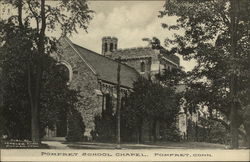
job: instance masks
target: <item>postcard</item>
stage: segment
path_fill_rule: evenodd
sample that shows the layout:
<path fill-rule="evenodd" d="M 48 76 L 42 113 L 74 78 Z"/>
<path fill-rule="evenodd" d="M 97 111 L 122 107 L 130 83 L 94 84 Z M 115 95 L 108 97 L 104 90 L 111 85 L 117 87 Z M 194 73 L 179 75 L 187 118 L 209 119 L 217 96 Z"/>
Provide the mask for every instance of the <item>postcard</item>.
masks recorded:
<path fill-rule="evenodd" d="M 249 161 L 250 131 L 250 88 L 249 62 L 250 58 L 249 10 L 250 2 L 246 0 L 182 1 L 174 0 L 56 0 L 0 0 L 0 119 L 1 161 Z"/>

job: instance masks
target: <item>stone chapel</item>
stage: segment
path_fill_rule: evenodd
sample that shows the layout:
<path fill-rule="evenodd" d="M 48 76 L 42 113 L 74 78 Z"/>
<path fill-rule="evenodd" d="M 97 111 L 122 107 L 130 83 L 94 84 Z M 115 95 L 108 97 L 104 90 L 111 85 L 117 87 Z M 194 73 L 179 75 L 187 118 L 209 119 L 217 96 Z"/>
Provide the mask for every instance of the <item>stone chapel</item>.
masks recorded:
<path fill-rule="evenodd" d="M 95 115 L 99 114 L 108 107 L 111 103 L 115 109 L 116 105 L 116 94 L 118 58 L 121 60 L 121 93 L 121 98 L 125 97 L 133 88 L 133 82 L 141 75 L 146 77 L 151 76 L 164 70 L 167 69 L 179 68 L 180 64 L 180 60 L 178 56 L 172 55 L 170 56 L 150 47 L 142 47 L 122 49 L 118 49 L 118 39 L 115 37 L 103 37 L 101 46 L 102 50 L 102 54 L 99 54 L 83 47 L 75 44 L 67 37 L 62 37 L 59 41 L 59 52 L 53 55 L 59 63 L 67 67 L 69 76 L 69 83 L 70 88 L 78 89 L 84 98 L 80 101 L 82 106 L 77 109 L 82 115 L 86 126 L 84 135 L 91 138 L 91 132 L 94 128 L 94 119 Z M 66 131 L 57 130 L 53 131 L 46 129 L 46 137 L 62 136 L 62 137 L 66 135 Z"/>

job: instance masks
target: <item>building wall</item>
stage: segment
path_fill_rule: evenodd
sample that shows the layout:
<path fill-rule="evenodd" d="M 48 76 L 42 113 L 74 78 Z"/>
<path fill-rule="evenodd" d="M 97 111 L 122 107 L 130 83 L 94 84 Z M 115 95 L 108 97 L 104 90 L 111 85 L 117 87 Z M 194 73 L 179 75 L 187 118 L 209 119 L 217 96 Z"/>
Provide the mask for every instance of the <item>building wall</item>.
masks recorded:
<path fill-rule="evenodd" d="M 63 41 L 61 41 L 62 48 L 63 48 L 62 52 L 59 57 L 60 61 L 65 61 L 71 65 L 73 73 L 71 82 L 69 84 L 70 88 L 80 90 L 80 93 L 82 97 L 80 100 L 82 104 L 78 106 L 78 111 L 81 112 L 86 127 L 85 132 L 85 136 L 91 137 L 90 133 L 94 128 L 94 116 L 97 114 L 101 113 L 102 105 L 102 96 L 96 92 L 99 90 L 99 84 L 97 78 L 97 77 L 83 61 L 76 53 L 72 47 L 68 44 L 66 40 Z"/>
<path fill-rule="evenodd" d="M 131 67 L 132 67 L 141 74 L 148 74 L 151 70 L 151 58 L 141 58 L 139 59 L 130 59 L 122 60 L 122 62 L 126 64 Z M 141 70 L 141 66 L 142 62 L 144 62 L 145 68 L 145 72 L 142 72 Z"/>
<path fill-rule="evenodd" d="M 118 46 L 118 39 L 115 37 L 103 37 L 102 40 L 102 54 L 106 56 L 110 54 L 114 51 L 117 50 Z"/>

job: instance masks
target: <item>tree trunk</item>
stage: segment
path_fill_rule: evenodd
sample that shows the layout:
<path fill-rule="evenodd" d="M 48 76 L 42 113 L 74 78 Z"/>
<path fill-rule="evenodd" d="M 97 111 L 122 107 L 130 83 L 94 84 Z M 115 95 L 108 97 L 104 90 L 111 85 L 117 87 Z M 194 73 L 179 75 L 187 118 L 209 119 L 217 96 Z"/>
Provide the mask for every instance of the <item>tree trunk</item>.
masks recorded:
<path fill-rule="evenodd" d="M 40 118 L 39 120 L 40 112 L 40 96 L 42 83 L 43 67 L 43 54 L 42 54 L 44 50 L 42 48 L 43 45 L 39 44 L 38 48 L 39 54 L 37 61 L 37 68 L 35 82 L 35 87 L 33 92 L 32 90 L 32 86 L 30 77 L 31 73 L 31 70 L 29 73 L 29 89 L 29 94 L 31 105 L 31 133 L 32 141 L 35 143 L 40 143 Z"/>
<path fill-rule="evenodd" d="M 141 119 L 140 118 L 137 126 L 137 142 L 138 144 L 142 143 L 142 130 L 143 120 Z"/>
<path fill-rule="evenodd" d="M 43 71 L 43 67 L 45 51 L 45 34 L 46 26 L 45 7 L 45 0 L 41 0 L 41 9 L 40 13 L 41 19 L 41 29 L 39 32 L 39 40 L 37 45 L 38 47 L 38 54 L 36 62 L 37 66 L 36 76 L 35 81 L 35 90 L 31 97 L 33 96 L 33 104 L 31 104 L 31 110 L 32 120 L 31 118 L 32 141 L 36 143 L 40 143 L 40 126 L 39 128 L 40 122 L 39 118 L 40 114 L 40 100 L 42 81 Z"/>
<path fill-rule="evenodd" d="M 198 135 L 198 127 L 199 129 L 197 122 L 195 122 L 195 141 L 198 142 L 199 142 Z"/>
<path fill-rule="evenodd" d="M 22 12 L 23 2 L 22 1 L 24 0 L 18 0 L 18 17 L 19 27 L 23 28 L 21 27 L 23 27 L 22 18 Z"/>
<path fill-rule="evenodd" d="M 38 113 L 39 115 L 38 110 L 39 108 L 35 102 L 32 108 L 31 106 L 31 132 L 32 130 L 31 134 L 31 138 L 33 143 L 40 143 L 39 125 L 39 117 Z"/>
<path fill-rule="evenodd" d="M 236 67 L 234 61 L 235 57 L 236 58 L 237 39 L 238 21 L 239 23 L 238 16 L 239 0 L 231 0 L 231 7 L 232 11 L 231 16 L 231 40 L 231 50 L 232 66 L 233 72 L 231 76 L 230 83 L 230 95 L 232 102 L 231 101 L 230 114 L 230 119 L 231 125 L 230 123 L 231 139 L 231 147 L 235 149 L 236 149 L 239 147 L 238 140 L 238 135 L 239 135 L 238 131 L 237 116 L 238 111 L 237 102 L 238 102 L 236 97 L 237 95 L 237 84 L 236 79 L 237 81 L 236 71 Z"/>
<path fill-rule="evenodd" d="M 238 141 L 238 137 L 239 135 L 238 128 L 236 119 L 237 115 L 236 117 L 237 111 L 237 106 L 236 108 L 235 104 L 232 103 L 231 108 L 231 116 L 230 114 L 231 120 L 230 130 L 231 134 L 231 147 L 235 149 L 237 149 L 239 146 Z"/>
<path fill-rule="evenodd" d="M 246 135 L 247 147 L 250 148 L 250 125 L 246 123 L 243 123 L 246 133 Z"/>
<path fill-rule="evenodd" d="M 0 109 L 3 105 L 3 78 L 2 69 L 0 66 Z"/>
<path fill-rule="evenodd" d="M 28 80 L 28 92 L 30 101 L 31 111 L 31 138 L 32 142 L 36 143 L 40 143 L 39 126 L 39 113 L 40 95 L 40 91 L 41 83 L 40 85 L 42 73 L 41 72 L 41 66 L 39 66 L 40 64 L 38 63 L 38 67 L 37 80 L 35 86 L 35 94 L 34 92 L 32 86 L 33 88 L 31 77 L 33 73 L 32 74 L 31 65 L 32 61 L 30 55 L 30 59 L 27 64 Z M 23 0 L 18 0 L 18 18 L 19 26 L 22 30 L 23 27 L 22 16 L 23 3 Z M 40 43 L 40 48 L 37 49 L 40 51 L 40 56 L 43 52 L 42 47 L 44 47 L 45 46 Z"/>
<path fill-rule="evenodd" d="M 153 122 L 152 132 L 153 138 L 153 142 L 156 142 L 157 139 L 156 130 L 157 132 L 156 127 L 157 123 L 157 119 L 154 119 Z"/>
<path fill-rule="evenodd" d="M 151 121 L 147 124 L 149 124 L 148 132 L 148 136 L 150 143 L 152 140 L 152 121 Z"/>

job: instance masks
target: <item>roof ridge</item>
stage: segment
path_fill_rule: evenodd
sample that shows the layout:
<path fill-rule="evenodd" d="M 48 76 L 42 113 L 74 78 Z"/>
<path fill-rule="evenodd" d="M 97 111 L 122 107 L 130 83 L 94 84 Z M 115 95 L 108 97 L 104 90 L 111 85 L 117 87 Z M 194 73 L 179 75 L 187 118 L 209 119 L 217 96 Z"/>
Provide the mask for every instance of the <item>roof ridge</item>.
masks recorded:
<path fill-rule="evenodd" d="M 136 47 L 126 48 L 122 48 L 118 49 L 115 51 L 113 52 L 119 51 L 117 52 L 124 51 L 132 50 L 145 49 L 150 49 L 154 50 L 150 47 L 149 47 L 145 46 L 147 47 L 142 46 L 140 47 Z"/>
<path fill-rule="evenodd" d="M 66 41 L 73 49 L 77 54 L 83 61 L 85 64 L 86 62 L 86 64 L 95 75 L 97 74 L 97 72 L 93 65 L 92 65 L 86 60 L 87 59 L 83 57 L 85 56 L 82 56 L 78 50 L 74 48 L 74 44 L 67 36 L 63 36 L 65 37 L 61 37 L 66 40 Z"/>

